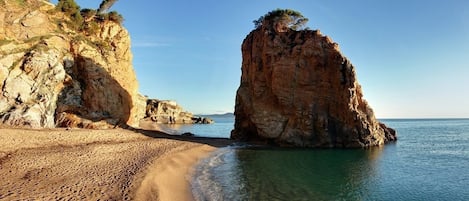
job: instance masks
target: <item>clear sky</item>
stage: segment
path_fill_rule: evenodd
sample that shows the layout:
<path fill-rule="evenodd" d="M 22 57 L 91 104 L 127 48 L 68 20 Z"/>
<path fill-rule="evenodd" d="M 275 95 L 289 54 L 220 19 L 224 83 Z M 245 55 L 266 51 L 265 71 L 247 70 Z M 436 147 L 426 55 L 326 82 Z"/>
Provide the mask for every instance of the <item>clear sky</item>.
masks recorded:
<path fill-rule="evenodd" d="M 140 85 L 140 92 L 152 98 L 175 100 L 187 110 L 198 114 L 233 112 L 236 90 L 240 83 L 241 53 L 240 48 L 243 40 L 254 27 L 252 21 L 276 8 L 289 8 L 299 11 L 309 19 L 308 26 L 312 29 L 318 29 L 338 43 L 343 53 L 354 65 L 365 96 L 378 118 L 445 117 L 469 117 L 469 1 L 465 0 L 326 0 L 238 0 L 230 1 L 208 0 L 173 0 L 169 1 L 151 0 L 132 1 L 128 0 L 120 0 L 110 9 L 120 12 L 125 18 L 124 25 L 130 32 L 132 40 L 133 62 Z M 75 0 L 83 8 L 97 8 L 101 0 Z"/>

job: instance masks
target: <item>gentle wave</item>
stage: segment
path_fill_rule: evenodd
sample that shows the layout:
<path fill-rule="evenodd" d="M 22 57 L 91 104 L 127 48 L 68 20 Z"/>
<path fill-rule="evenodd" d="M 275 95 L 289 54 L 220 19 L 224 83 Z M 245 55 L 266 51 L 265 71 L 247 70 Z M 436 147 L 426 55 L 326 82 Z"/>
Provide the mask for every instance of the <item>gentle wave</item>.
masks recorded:
<path fill-rule="evenodd" d="M 194 176 L 191 182 L 193 195 L 197 201 L 226 200 L 405 200 L 469 200 L 469 192 L 467 188 L 469 177 L 469 119 L 439 120 L 385 120 L 387 124 L 398 131 L 399 141 L 384 147 L 364 150 L 302 149 L 270 149 L 247 147 L 228 147 L 218 149 L 207 158 L 200 161 L 196 168 Z"/>
<path fill-rule="evenodd" d="M 212 200 L 223 200 L 223 188 L 222 184 L 213 178 L 217 174 L 213 174 L 214 168 L 226 163 L 224 159 L 225 154 L 233 151 L 231 147 L 221 148 L 217 150 L 208 157 L 200 161 L 196 168 L 193 178 L 191 182 L 192 190 L 193 195 L 195 200 L 199 201 Z"/>

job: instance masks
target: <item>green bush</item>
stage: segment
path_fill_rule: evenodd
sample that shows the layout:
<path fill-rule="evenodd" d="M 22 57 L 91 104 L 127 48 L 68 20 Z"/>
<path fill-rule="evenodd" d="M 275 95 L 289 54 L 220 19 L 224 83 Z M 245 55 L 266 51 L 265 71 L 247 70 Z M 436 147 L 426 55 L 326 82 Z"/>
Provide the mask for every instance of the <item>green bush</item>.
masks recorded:
<path fill-rule="evenodd" d="M 98 22 L 113 21 L 121 25 L 124 19 L 118 12 L 114 11 L 107 13 L 100 13 L 104 10 L 108 9 L 116 0 L 113 1 L 105 0 L 101 3 L 99 10 L 89 9 L 87 8 L 80 10 L 80 6 L 78 6 L 75 0 L 59 0 L 56 7 L 56 10 L 63 13 L 70 18 L 70 21 L 66 21 L 67 25 L 71 28 L 80 31 L 85 31 L 89 34 L 94 34 L 99 28 Z"/>
<path fill-rule="evenodd" d="M 69 16 L 76 13 L 79 13 L 80 9 L 80 8 L 77 3 L 73 0 L 59 0 L 57 5 L 56 8 L 56 9 L 69 15 Z"/>
<path fill-rule="evenodd" d="M 122 15 L 115 11 L 111 11 L 109 14 L 109 20 L 112 21 L 113 21 L 119 24 L 123 24 L 121 23 L 125 20 L 124 19 Z"/>
<path fill-rule="evenodd" d="M 117 12 L 115 11 L 113 11 L 109 13 L 98 13 L 96 16 L 97 20 L 102 22 L 109 21 L 113 21 L 121 25 L 124 20 L 123 16 Z"/>
<path fill-rule="evenodd" d="M 74 0 L 59 0 L 57 5 L 56 8 L 59 11 L 64 13 L 71 19 L 72 23 L 70 24 L 71 28 L 76 29 L 81 29 L 82 26 L 84 21 L 82 16 L 80 12 L 80 8 L 76 3 Z"/>
<path fill-rule="evenodd" d="M 306 18 L 299 12 L 294 10 L 288 9 L 278 9 L 271 11 L 258 19 L 253 21 L 255 28 L 265 27 L 270 29 L 274 29 L 276 25 L 282 28 L 286 28 L 294 30 L 299 30 L 303 29 L 308 21 L 308 18 Z"/>
<path fill-rule="evenodd" d="M 77 13 L 74 13 L 70 16 L 72 20 L 77 27 L 75 27 L 79 29 L 83 26 L 84 20 L 82 16 L 79 12 L 75 12 Z"/>
<path fill-rule="evenodd" d="M 95 21 L 90 21 L 88 22 L 83 25 L 83 27 L 82 31 L 84 31 L 89 35 L 95 35 L 100 29 L 100 28 L 99 24 Z"/>
<path fill-rule="evenodd" d="M 84 19 L 85 21 L 93 18 L 96 16 L 97 12 L 96 10 L 92 9 L 84 8 L 86 9 L 82 9 L 80 12 L 80 13 Z"/>

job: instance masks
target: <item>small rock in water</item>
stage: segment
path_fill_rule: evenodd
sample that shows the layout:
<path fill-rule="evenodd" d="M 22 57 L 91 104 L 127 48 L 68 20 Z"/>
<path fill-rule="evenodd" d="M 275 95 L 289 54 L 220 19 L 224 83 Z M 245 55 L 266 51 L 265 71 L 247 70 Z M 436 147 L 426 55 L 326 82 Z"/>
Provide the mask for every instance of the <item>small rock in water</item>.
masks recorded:
<path fill-rule="evenodd" d="M 186 133 L 181 134 L 181 136 L 190 136 L 190 137 L 194 136 L 194 134 L 189 132 L 184 132 Z"/>

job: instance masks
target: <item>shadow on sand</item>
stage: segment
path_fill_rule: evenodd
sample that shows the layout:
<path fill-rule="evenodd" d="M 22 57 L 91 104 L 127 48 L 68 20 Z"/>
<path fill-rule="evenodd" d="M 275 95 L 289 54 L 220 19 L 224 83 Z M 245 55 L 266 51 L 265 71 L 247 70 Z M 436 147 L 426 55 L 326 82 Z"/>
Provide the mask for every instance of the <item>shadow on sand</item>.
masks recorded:
<path fill-rule="evenodd" d="M 238 142 L 227 138 L 201 137 L 191 136 L 175 135 L 171 135 L 160 131 L 154 130 L 150 130 L 138 128 L 128 127 L 127 129 L 144 135 L 150 137 L 160 139 L 169 139 L 181 141 L 191 142 L 204 144 L 219 148 L 221 147 L 225 147 L 231 145 Z"/>
<path fill-rule="evenodd" d="M 131 96 L 127 90 L 104 68 L 93 59 L 77 55 L 73 61 L 66 60 L 65 63 L 73 65 L 65 65 L 67 74 L 72 78 L 70 82 L 65 82 L 65 86 L 60 95 L 56 112 L 56 126 L 61 127 L 96 128 L 110 128 L 102 125 L 108 124 L 112 125 L 136 132 L 152 138 L 168 139 L 205 144 L 216 147 L 224 147 L 236 142 L 226 138 L 215 138 L 175 135 L 171 135 L 157 130 L 153 130 L 146 128 L 136 128 L 126 125 L 130 118 L 133 101 Z"/>

